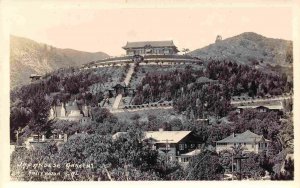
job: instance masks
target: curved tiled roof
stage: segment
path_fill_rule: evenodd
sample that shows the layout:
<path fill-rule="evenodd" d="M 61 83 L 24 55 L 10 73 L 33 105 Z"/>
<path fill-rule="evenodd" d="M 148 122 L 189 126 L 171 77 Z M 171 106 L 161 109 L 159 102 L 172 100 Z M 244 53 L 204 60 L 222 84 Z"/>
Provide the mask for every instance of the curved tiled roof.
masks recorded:
<path fill-rule="evenodd" d="M 127 42 L 127 44 L 123 47 L 124 49 L 131 48 L 142 48 L 148 45 L 152 47 L 176 47 L 173 42 L 172 40 L 168 41 L 148 41 L 132 42 Z"/>

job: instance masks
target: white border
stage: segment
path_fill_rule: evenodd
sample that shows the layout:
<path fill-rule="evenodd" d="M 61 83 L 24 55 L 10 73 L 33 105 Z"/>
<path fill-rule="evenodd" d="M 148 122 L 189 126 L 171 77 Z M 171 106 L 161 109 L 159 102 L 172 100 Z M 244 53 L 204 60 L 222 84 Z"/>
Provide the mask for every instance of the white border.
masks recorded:
<path fill-rule="evenodd" d="M 299 16 L 300 10 L 299 1 L 279 0 L 252 1 L 248 0 L 244 1 L 234 1 L 232 0 L 224 2 L 215 0 L 216 1 L 201 0 L 203 1 L 183 0 L 184 1 L 175 0 L 135 1 L 126 0 L 122 1 L 118 0 L 113 2 L 105 1 L 88 1 L 80 2 L 81 6 L 78 7 L 78 3 L 71 2 L 67 5 L 58 1 L 49 1 L 48 6 L 60 5 L 64 8 L 79 8 L 92 7 L 102 9 L 135 8 L 175 8 L 220 7 L 293 7 L 293 30 L 294 52 L 294 103 L 295 147 L 295 181 L 283 182 L 274 181 L 272 182 L 253 181 L 233 182 L 219 181 L 209 182 L 205 181 L 173 182 L 147 182 L 61 182 L 29 182 L 9 182 L 9 107 L 9 26 L 9 21 L 6 16 L 9 13 L 7 8 L 11 1 L 3 0 L 0 5 L 0 80 L 0 133 L 1 147 L 0 152 L 1 156 L 0 171 L 0 185 L 6 188 L 14 188 L 28 186 L 33 188 L 38 187 L 71 187 L 91 186 L 92 187 L 112 187 L 116 186 L 129 187 L 149 187 L 164 186 L 181 187 L 185 186 L 194 187 L 222 186 L 227 187 L 242 187 L 246 188 L 261 187 L 267 188 L 292 187 L 300 187 L 299 182 L 300 173 L 299 172 L 299 160 L 296 159 L 299 154 L 299 139 L 297 139 L 299 131 L 298 118 L 300 104 L 297 100 L 299 95 L 298 87 L 299 73 L 299 57 L 300 53 L 299 41 L 300 27 L 299 23 L 300 21 Z M 40 3 L 36 0 L 27 0 L 31 3 Z"/>

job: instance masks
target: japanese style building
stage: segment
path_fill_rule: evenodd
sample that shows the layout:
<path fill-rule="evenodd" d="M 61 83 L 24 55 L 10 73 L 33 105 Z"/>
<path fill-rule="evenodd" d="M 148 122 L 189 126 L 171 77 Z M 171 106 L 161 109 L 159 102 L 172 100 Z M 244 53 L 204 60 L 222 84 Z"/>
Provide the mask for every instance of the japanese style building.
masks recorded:
<path fill-rule="evenodd" d="M 119 56 L 115 57 L 111 57 L 104 59 L 91 62 L 86 64 L 81 67 L 81 69 L 85 69 L 102 67 L 117 66 L 123 66 L 127 63 L 139 63 L 147 65 L 155 64 L 158 65 L 168 65 L 179 64 L 194 63 L 203 64 L 202 60 L 196 57 L 193 57 L 187 54 L 183 55 L 178 54 L 179 50 L 172 40 L 167 41 L 149 41 L 131 42 L 127 42 L 125 46 L 121 47 L 126 51 L 126 55 Z"/>
<path fill-rule="evenodd" d="M 170 41 L 153 41 L 133 42 L 127 42 L 127 44 L 122 48 L 126 50 L 126 55 L 132 56 L 133 55 L 151 55 L 155 54 L 160 55 L 168 55 L 177 54 L 179 51 L 175 45 L 174 44 L 172 40 Z"/>

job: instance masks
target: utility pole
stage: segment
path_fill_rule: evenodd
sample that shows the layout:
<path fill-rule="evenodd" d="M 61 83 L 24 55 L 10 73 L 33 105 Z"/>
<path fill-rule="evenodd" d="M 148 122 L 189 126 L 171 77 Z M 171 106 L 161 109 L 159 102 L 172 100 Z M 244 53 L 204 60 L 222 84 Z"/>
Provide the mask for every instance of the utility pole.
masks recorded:
<path fill-rule="evenodd" d="M 232 179 L 233 181 L 234 174 L 234 170 L 233 161 L 234 163 L 233 152 L 231 156 L 232 160 Z"/>
<path fill-rule="evenodd" d="M 170 149 L 169 148 L 169 141 L 174 141 L 172 140 L 167 139 L 165 140 L 161 140 L 166 142 L 165 145 L 165 149 L 163 151 L 165 152 L 166 156 L 166 164 L 168 161 L 168 153 Z"/>
<path fill-rule="evenodd" d="M 110 174 L 105 165 L 103 164 L 105 170 L 110 181 L 113 181 L 113 179 L 112 179 Z"/>
<path fill-rule="evenodd" d="M 174 141 L 172 140 L 167 139 L 165 140 L 161 140 L 166 142 L 165 145 L 165 150 L 162 150 L 165 152 L 166 156 L 165 171 L 165 173 L 167 169 L 168 157 L 168 153 L 170 149 L 169 148 L 169 143 L 168 145 L 169 141 Z"/>
<path fill-rule="evenodd" d="M 239 155 L 240 156 L 235 157 L 234 159 L 238 160 L 237 161 L 237 168 L 238 166 L 237 171 L 239 171 L 239 180 L 242 180 L 242 159 L 246 159 L 250 157 L 247 157 Z"/>
<path fill-rule="evenodd" d="M 22 128 L 21 127 L 17 127 L 19 128 L 13 133 L 16 133 L 16 145 L 19 145 L 19 135 L 22 131 Z"/>
<path fill-rule="evenodd" d="M 126 181 L 129 181 L 129 173 L 127 168 L 127 164 L 125 164 L 124 169 L 125 167 L 125 171 Z"/>

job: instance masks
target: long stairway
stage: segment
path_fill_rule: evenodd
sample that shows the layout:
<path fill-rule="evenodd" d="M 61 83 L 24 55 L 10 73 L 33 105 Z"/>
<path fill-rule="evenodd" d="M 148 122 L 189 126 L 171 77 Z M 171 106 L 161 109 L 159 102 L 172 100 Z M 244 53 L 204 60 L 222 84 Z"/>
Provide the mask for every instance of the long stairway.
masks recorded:
<path fill-rule="evenodd" d="M 126 85 L 127 87 L 131 79 L 132 75 L 134 72 L 135 64 L 133 63 L 129 65 L 131 66 L 130 67 L 125 78 L 124 82 Z"/>
<path fill-rule="evenodd" d="M 120 103 L 122 99 L 122 94 L 118 94 L 117 97 L 116 97 L 112 107 L 113 111 L 114 110 L 118 109 Z"/>
<path fill-rule="evenodd" d="M 124 82 L 126 85 L 127 87 L 131 79 L 132 75 L 134 71 L 135 64 L 133 63 L 129 65 L 131 66 L 130 67 L 126 75 Z M 122 94 L 118 94 L 116 98 L 115 99 L 114 103 L 112 107 L 112 110 L 114 110 L 118 109 L 120 103 L 122 99 Z"/>

